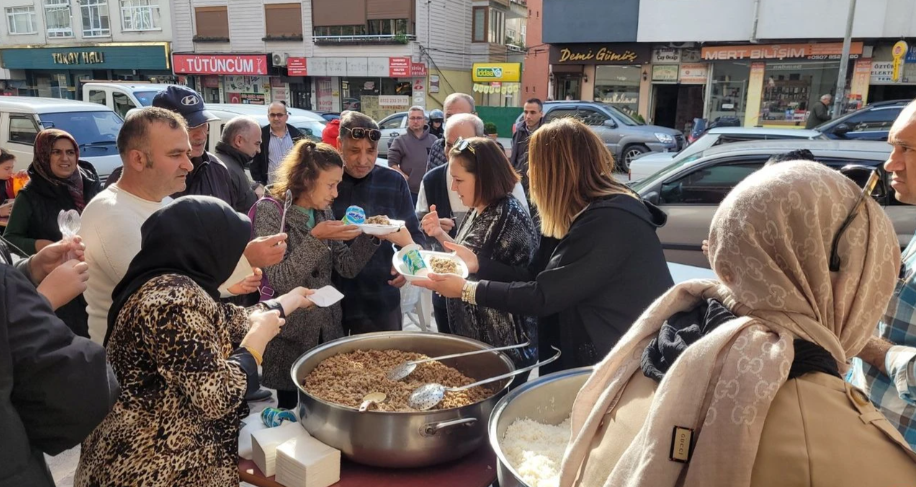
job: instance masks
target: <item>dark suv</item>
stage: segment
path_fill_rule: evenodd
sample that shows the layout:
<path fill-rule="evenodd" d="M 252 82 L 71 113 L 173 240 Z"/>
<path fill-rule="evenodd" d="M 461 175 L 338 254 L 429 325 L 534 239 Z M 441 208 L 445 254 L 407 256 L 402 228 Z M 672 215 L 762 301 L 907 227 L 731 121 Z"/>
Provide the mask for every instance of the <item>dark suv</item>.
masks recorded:
<path fill-rule="evenodd" d="M 640 123 L 614 107 L 603 103 L 584 101 L 554 101 L 544 103 L 544 121 L 548 122 L 563 117 L 574 117 L 591 127 L 601 138 L 614 156 L 618 171 L 627 172 L 631 160 L 644 153 L 653 152 L 680 151 L 686 144 L 682 132 L 669 128 Z M 519 116 L 517 123 L 523 117 Z"/>
<path fill-rule="evenodd" d="M 869 104 L 861 109 L 817 126 L 815 130 L 820 131 L 829 138 L 843 140 L 866 140 L 887 141 L 890 128 L 903 109 L 911 100 L 893 100 Z"/>

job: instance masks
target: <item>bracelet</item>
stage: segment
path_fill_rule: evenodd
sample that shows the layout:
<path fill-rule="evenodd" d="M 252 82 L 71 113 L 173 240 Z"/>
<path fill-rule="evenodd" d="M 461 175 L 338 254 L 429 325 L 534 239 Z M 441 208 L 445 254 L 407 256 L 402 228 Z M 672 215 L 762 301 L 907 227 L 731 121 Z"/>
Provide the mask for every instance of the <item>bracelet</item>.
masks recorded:
<path fill-rule="evenodd" d="M 477 305 L 476 298 L 476 294 L 479 283 L 475 282 L 469 282 L 469 281 L 464 284 L 461 295 L 461 299 L 462 301 L 473 305 Z"/>
<path fill-rule="evenodd" d="M 243 347 L 253 356 L 258 366 L 260 366 L 261 365 L 263 360 L 261 354 L 252 348 L 247 346 Z"/>

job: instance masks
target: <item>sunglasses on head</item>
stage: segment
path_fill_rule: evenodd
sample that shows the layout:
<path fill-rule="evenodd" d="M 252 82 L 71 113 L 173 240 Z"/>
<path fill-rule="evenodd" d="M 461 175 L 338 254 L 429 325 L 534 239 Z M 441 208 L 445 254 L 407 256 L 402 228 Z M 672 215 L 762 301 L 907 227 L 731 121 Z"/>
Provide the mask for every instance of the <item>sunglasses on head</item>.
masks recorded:
<path fill-rule="evenodd" d="M 832 245 L 829 263 L 829 270 L 832 272 L 839 272 L 841 265 L 841 260 L 838 254 L 838 245 L 841 238 L 857 215 L 859 210 L 866 198 L 871 196 L 880 179 L 880 175 L 876 168 L 871 168 L 866 166 L 848 165 L 841 169 L 840 172 L 854 180 L 858 179 L 856 176 L 860 174 L 868 174 L 867 178 L 861 192 L 858 197 L 855 204 L 849 214 L 843 222 L 833 240 Z"/>
<path fill-rule="evenodd" d="M 467 150 L 476 156 L 476 151 L 475 147 L 471 143 L 471 139 L 464 139 L 459 137 L 456 141 L 453 146 L 456 149 L 460 152 Z"/>
<path fill-rule="evenodd" d="M 356 139 L 362 139 L 367 138 L 372 141 L 376 141 L 380 140 L 382 134 L 380 130 L 376 129 L 370 129 L 358 127 L 356 128 L 347 128 L 345 127 L 341 129 L 349 132 L 351 138 Z"/>

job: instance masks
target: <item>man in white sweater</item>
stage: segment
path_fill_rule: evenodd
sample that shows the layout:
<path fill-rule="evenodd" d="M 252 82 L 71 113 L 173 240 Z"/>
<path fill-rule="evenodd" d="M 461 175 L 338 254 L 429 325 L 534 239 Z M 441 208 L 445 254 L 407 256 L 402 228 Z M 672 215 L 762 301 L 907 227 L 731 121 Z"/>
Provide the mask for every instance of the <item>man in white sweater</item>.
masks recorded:
<path fill-rule="evenodd" d="M 97 195 L 86 207 L 82 215 L 80 234 L 86 246 L 85 260 L 89 265 L 90 280 L 86 294 L 90 338 L 101 345 L 107 330 L 107 315 L 112 302 L 112 292 L 126 273 L 131 261 L 140 249 L 142 224 L 155 212 L 172 201 L 168 196 L 185 190 L 187 176 L 193 168 L 189 155 L 191 149 L 185 120 L 180 115 L 164 109 L 149 107 L 136 111 L 127 117 L 118 137 L 118 146 L 123 165 L 122 174 L 118 182 Z M 247 262 L 256 267 L 270 265 L 280 261 L 285 251 L 285 233 L 252 242 L 246 250 L 245 256 L 229 282 L 233 283 L 241 280 L 252 271 Z"/>

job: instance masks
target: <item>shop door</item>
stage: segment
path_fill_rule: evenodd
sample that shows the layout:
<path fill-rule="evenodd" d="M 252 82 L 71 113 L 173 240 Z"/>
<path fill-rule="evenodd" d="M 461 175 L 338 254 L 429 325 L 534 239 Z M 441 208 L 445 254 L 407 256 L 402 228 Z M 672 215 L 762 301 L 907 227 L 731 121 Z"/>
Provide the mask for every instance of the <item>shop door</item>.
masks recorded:
<path fill-rule="evenodd" d="M 678 98 L 679 86 L 676 84 L 660 84 L 655 86 L 655 109 L 652 124 L 671 128 L 675 127 L 678 104 Z"/>
<path fill-rule="evenodd" d="M 290 83 L 290 100 L 293 107 L 308 110 L 312 110 L 311 101 L 310 90 L 307 83 Z"/>
<path fill-rule="evenodd" d="M 916 98 L 916 85 L 878 85 L 869 87 L 868 99 L 868 103 L 873 103 L 882 101 L 899 100 L 903 99 L 910 100 Z"/>
<path fill-rule="evenodd" d="M 703 98 L 705 90 L 705 85 L 686 85 L 682 84 L 678 86 L 677 103 L 677 113 L 674 128 L 678 130 L 686 131 L 686 126 L 693 123 L 694 118 L 702 118 L 704 109 L 704 103 Z"/>
<path fill-rule="evenodd" d="M 581 74 L 561 74 L 556 77 L 556 91 L 554 99 L 559 101 L 562 100 L 581 100 Z"/>

